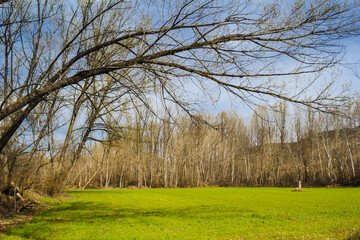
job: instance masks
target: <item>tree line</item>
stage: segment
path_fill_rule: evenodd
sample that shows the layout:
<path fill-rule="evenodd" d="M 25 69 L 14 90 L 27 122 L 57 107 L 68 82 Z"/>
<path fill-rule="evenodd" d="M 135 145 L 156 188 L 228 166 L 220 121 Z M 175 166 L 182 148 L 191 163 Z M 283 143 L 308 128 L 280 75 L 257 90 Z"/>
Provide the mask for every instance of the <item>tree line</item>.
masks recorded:
<path fill-rule="evenodd" d="M 360 185 L 360 177 L 359 118 L 348 119 L 337 116 L 322 114 L 311 109 L 290 114 L 286 102 L 281 102 L 269 110 L 264 106 L 255 109 L 250 122 L 245 121 L 237 112 L 222 112 L 216 115 L 198 113 L 195 120 L 187 116 L 172 118 L 168 117 L 161 121 L 143 109 L 142 116 L 147 116 L 146 120 L 136 115 L 128 118 L 119 129 L 117 134 L 108 135 L 106 142 L 93 142 L 73 166 L 71 156 L 65 159 L 63 164 L 71 167 L 66 183 L 67 187 L 83 189 L 88 188 L 162 187 L 246 186 L 273 186 L 282 187 L 297 186 L 299 180 L 306 186 Z M 43 184 L 48 175 L 44 172 L 36 181 L 45 190 L 49 184 Z M 349 109 L 356 117 L 359 113 L 359 104 L 355 104 Z M 48 171 L 52 172 L 51 167 L 47 167 Z"/>

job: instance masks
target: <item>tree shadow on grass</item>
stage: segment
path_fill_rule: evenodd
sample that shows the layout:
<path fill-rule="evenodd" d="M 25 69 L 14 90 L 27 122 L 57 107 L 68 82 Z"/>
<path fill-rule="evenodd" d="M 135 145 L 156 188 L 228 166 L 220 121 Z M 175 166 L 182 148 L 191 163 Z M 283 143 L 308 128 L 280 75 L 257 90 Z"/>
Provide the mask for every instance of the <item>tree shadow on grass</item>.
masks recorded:
<path fill-rule="evenodd" d="M 181 208 L 160 208 L 162 207 L 154 208 L 131 208 L 109 205 L 97 202 L 86 202 L 81 201 L 77 202 L 71 202 L 60 205 L 44 213 L 33 221 L 33 222 L 45 220 L 45 218 L 49 221 L 72 221 L 85 220 L 97 218 L 111 219 L 132 218 L 132 219 L 148 217 L 158 217 L 181 218 L 192 218 L 202 216 L 211 216 L 213 212 L 215 217 L 219 217 L 216 214 L 219 209 L 211 205 L 198 205 L 190 207 L 189 206 Z M 261 217 L 253 213 L 253 211 L 245 210 L 239 211 L 239 209 L 227 209 L 229 214 L 234 213 L 238 214 L 242 212 L 253 217 Z"/>
<path fill-rule="evenodd" d="M 189 206 L 181 208 L 161 208 L 161 205 L 157 208 L 133 208 L 113 205 L 96 202 L 73 201 L 58 205 L 47 211 L 37 216 L 30 222 L 18 225 L 17 227 L 9 229 L 2 235 L 6 237 L 10 236 L 16 239 L 33 239 L 42 240 L 49 239 L 56 235 L 63 234 L 71 232 L 76 240 L 76 233 L 81 225 L 89 229 L 96 225 L 97 226 L 110 223 L 114 224 L 129 224 L 128 220 L 138 222 L 144 225 L 151 225 L 154 218 L 164 218 L 164 225 L 168 220 L 175 219 L 186 222 L 191 219 L 203 220 L 204 219 L 217 221 L 219 217 L 224 217 L 224 211 L 226 217 L 231 219 L 233 216 L 247 218 L 247 220 L 252 220 L 256 222 L 264 222 L 269 216 L 247 210 L 242 210 L 234 208 L 226 208 L 222 209 L 212 205 L 203 205 Z M 357 232 L 345 240 L 360 240 L 360 232 Z"/>
<path fill-rule="evenodd" d="M 217 212 L 218 208 L 210 205 L 202 205 L 180 208 L 155 208 L 128 208 L 120 206 L 114 206 L 96 202 L 73 201 L 64 203 L 53 208 L 35 217 L 32 221 L 25 224 L 21 224 L 4 232 L 4 236 L 13 236 L 29 239 L 49 239 L 54 233 L 61 234 L 62 231 L 72 231 L 68 229 L 77 229 L 77 226 L 86 226 L 90 227 L 94 224 L 101 224 L 111 222 L 117 224 L 126 223 L 126 219 L 142 222 L 152 222 L 150 218 L 181 219 L 185 221 L 188 219 L 200 219 L 204 218 L 209 219 L 213 218 L 215 219 L 219 217 Z M 253 212 L 236 210 L 228 208 L 229 214 L 234 213 L 255 217 Z"/>

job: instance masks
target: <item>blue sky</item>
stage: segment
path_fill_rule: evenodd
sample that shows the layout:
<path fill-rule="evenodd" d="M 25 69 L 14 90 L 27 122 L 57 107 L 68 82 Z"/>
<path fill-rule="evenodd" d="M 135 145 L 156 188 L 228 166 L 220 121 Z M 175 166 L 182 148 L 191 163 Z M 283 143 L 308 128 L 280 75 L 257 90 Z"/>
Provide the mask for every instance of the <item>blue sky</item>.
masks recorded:
<path fill-rule="evenodd" d="M 325 71 L 322 75 L 322 77 L 330 74 L 337 79 L 336 80 L 333 91 L 339 91 L 342 89 L 342 85 L 346 82 L 351 83 L 351 88 L 348 94 L 356 94 L 360 93 L 360 79 L 355 75 L 356 71 L 360 76 L 360 39 L 353 39 L 348 41 L 344 44 L 346 47 L 346 52 L 342 61 L 342 65 L 340 65 L 333 69 L 329 69 L 327 73 Z M 252 110 L 254 106 L 250 106 L 233 96 L 229 94 L 223 90 L 217 102 L 205 101 L 203 102 L 207 102 L 202 107 L 204 111 L 208 111 L 215 114 L 222 111 L 229 111 L 233 110 L 239 113 L 246 119 L 251 118 Z M 318 86 L 313 88 L 310 92 L 316 92 L 317 88 L 321 88 L 324 80 L 319 79 Z"/>

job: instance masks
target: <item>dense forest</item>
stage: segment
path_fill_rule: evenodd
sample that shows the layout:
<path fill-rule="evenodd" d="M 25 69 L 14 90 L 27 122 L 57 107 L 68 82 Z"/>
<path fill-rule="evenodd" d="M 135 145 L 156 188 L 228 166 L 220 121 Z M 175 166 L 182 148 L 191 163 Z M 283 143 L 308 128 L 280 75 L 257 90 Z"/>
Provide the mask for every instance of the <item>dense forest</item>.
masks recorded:
<path fill-rule="evenodd" d="M 236 186 L 297 186 L 299 180 L 306 186 L 360 185 L 360 131 L 358 120 L 359 105 L 354 104 L 351 109 L 354 118 L 350 119 L 328 114 L 321 114 L 310 109 L 290 114 L 286 103 L 282 102 L 269 110 L 264 107 L 259 107 L 254 110 L 252 117 L 248 122 L 235 112 L 222 112 L 216 115 L 198 114 L 192 118 L 185 116 L 175 118 L 168 115 L 166 119 L 158 120 L 144 108 L 135 115 L 129 115 L 116 132 L 109 133 L 104 141 L 96 141 L 94 136 L 85 147 L 85 151 L 76 159 L 76 145 L 61 163 L 61 172 L 59 164 L 51 161 L 50 156 L 38 153 L 33 156 L 38 163 L 31 168 L 26 168 L 15 178 L 24 187 L 32 186 L 51 194 L 58 185 L 54 185 L 62 174 L 66 175 L 66 187 L 77 188 L 171 187 Z M 12 167 L 23 167 L 30 161 L 29 155 L 25 155 L 23 160 Z"/>

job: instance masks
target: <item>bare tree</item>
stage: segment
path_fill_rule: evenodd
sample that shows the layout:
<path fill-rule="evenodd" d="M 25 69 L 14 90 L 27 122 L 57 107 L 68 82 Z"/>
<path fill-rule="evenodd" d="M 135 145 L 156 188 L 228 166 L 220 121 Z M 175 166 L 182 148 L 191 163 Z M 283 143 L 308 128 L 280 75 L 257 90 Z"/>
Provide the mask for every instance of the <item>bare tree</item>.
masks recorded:
<path fill-rule="evenodd" d="M 323 89 L 309 97 L 309 90 L 321 72 L 334 66 L 340 61 L 343 51 L 342 40 L 359 34 L 359 4 L 356 0 L 343 2 L 319 0 L 306 1 L 294 0 L 286 6 L 273 2 L 258 4 L 251 1 L 218 1 L 214 0 L 194 1 L 141 1 L 129 2 L 121 0 L 99 1 L 26 1 L 15 0 L 0 2 L 2 14 L 0 25 L 1 50 L 4 54 L 0 68 L 1 76 L 0 119 L 1 123 L 0 142 L 1 163 L 6 162 L 6 146 L 21 130 L 29 116 L 43 103 L 56 96 L 59 100 L 66 100 L 72 89 L 84 85 L 92 78 L 95 85 L 102 85 L 106 80 L 112 89 L 125 90 L 149 107 L 147 96 L 141 87 L 144 82 L 167 103 L 174 102 L 188 113 L 192 113 L 186 93 L 189 85 L 196 86 L 206 94 L 211 88 L 220 86 L 249 104 L 259 98 L 266 101 L 270 98 L 280 99 L 324 111 L 331 111 L 337 100 L 345 100 L 344 95 L 331 95 L 331 82 L 325 82 Z M 295 90 L 283 87 L 305 75 L 310 80 Z M 103 102 L 110 102 L 116 91 L 105 95 Z M 291 63 L 284 67 L 278 65 L 285 61 Z"/>

